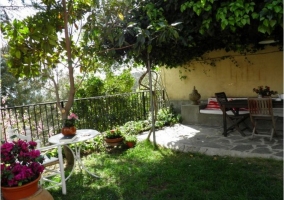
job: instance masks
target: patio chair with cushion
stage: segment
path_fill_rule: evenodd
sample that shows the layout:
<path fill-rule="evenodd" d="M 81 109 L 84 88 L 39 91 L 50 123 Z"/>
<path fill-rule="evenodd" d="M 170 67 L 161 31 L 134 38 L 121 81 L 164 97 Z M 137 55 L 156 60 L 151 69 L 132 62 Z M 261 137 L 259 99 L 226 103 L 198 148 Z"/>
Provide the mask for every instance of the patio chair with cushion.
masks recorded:
<path fill-rule="evenodd" d="M 223 111 L 222 104 L 222 103 L 227 102 L 228 102 L 227 96 L 226 96 L 225 92 L 218 92 L 220 93 L 215 93 L 215 96 L 222 110 L 222 112 L 226 112 L 226 117 L 228 121 L 229 121 L 231 125 L 228 127 L 226 131 L 232 131 L 235 129 L 239 132 L 244 136 L 243 130 L 247 129 L 251 129 L 250 128 L 245 122 L 245 120 L 249 118 L 249 112 L 241 114 L 232 108 L 227 108 L 224 110 Z M 242 124 L 242 129 L 241 127 Z"/>
<path fill-rule="evenodd" d="M 270 140 L 272 140 L 274 134 L 276 134 L 275 129 L 275 123 L 277 119 L 273 114 L 272 99 L 270 98 L 248 98 L 248 106 L 250 114 L 250 118 L 253 126 L 252 137 L 252 138 L 255 136 L 270 137 Z M 271 126 L 270 135 L 259 134 L 259 129 L 257 133 L 256 131 L 257 127 L 257 122 L 262 121 L 262 120 L 271 121 Z"/>

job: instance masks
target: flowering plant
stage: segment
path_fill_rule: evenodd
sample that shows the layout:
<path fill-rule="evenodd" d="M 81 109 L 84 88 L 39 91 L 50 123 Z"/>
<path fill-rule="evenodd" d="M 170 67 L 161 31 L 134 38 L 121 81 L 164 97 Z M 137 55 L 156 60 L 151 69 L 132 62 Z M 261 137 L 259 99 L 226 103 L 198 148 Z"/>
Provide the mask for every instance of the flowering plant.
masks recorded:
<path fill-rule="evenodd" d="M 122 133 L 118 128 L 116 129 L 109 130 L 105 132 L 106 136 L 105 134 L 105 138 L 109 139 L 113 139 L 122 137 Z"/>
<path fill-rule="evenodd" d="M 137 142 L 137 137 L 134 135 L 126 135 L 125 137 L 125 141 L 128 142 L 135 142 L 133 143 Z"/>
<path fill-rule="evenodd" d="M 21 140 L 17 140 L 19 141 L 6 142 L 1 145 L 1 186 L 10 187 L 20 186 L 31 182 L 38 178 L 43 171 L 45 166 L 42 165 L 44 158 L 40 153 L 40 151 L 36 149 L 37 143 L 33 141 L 27 142 Z"/>
<path fill-rule="evenodd" d="M 258 86 L 258 88 L 253 88 L 253 91 L 260 95 L 265 96 L 269 96 L 277 94 L 277 91 L 270 90 L 270 87 L 268 86 Z"/>
<path fill-rule="evenodd" d="M 76 114 L 72 113 L 66 118 L 68 119 L 65 119 L 64 123 L 64 127 L 70 127 L 75 126 L 75 123 L 77 119 L 78 121 L 78 116 Z"/>

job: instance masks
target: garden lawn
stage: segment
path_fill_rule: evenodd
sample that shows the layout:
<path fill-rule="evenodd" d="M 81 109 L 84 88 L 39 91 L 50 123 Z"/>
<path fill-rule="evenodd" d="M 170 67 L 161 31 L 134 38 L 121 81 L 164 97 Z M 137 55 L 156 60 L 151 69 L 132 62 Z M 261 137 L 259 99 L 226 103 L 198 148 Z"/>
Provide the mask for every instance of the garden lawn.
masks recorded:
<path fill-rule="evenodd" d="M 84 157 L 84 161 L 90 170 L 97 174 L 102 178 L 98 179 L 91 176 L 84 171 L 77 170 L 67 182 L 67 195 L 62 195 L 61 188 L 53 189 L 49 190 L 55 200 L 140 200 L 150 200 L 148 199 L 163 200 L 170 199 L 187 200 L 191 199 L 196 200 L 201 199 L 224 200 L 228 199 L 233 200 L 251 199 L 256 200 L 266 199 L 283 200 L 283 162 L 269 159 L 261 159 L 208 156 L 195 153 L 187 153 L 175 152 L 171 150 L 162 148 L 154 149 L 151 143 L 145 141 L 137 144 L 136 148 L 125 150 L 118 150 L 106 153 L 94 153 Z"/>

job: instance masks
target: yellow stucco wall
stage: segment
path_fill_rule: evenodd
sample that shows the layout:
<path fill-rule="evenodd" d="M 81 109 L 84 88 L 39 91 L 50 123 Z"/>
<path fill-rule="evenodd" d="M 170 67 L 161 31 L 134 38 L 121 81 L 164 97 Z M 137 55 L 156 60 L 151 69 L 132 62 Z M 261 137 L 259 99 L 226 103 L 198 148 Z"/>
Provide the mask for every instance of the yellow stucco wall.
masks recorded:
<path fill-rule="evenodd" d="M 266 85 L 279 93 L 283 93 L 283 52 L 278 50 L 278 47 L 267 46 L 265 49 L 252 54 L 247 54 L 247 61 L 245 57 L 235 52 L 226 52 L 222 50 L 208 53 L 205 56 L 209 58 L 216 58 L 225 55 L 233 55 L 233 57 L 237 62 L 238 67 L 229 59 L 218 61 L 216 61 L 216 68 L 197 61 L 192 62 L 185 67 L 192 71 L 186 71 L 182 68 L 168 69 L 162 68 L 160 74 L 170 100 L 188 100 L 190 94 L 195 86 L 198 91 L 201 95 L 201 99 L 204 100 L 210 97 L 213 97 L 215 92 L 226 92 L 228 97 L 255 97 L 258 95 L 251 90 L 254 88 L 261 85 L 265 86 Z M 188 77 L 184 80 L 180 79 L 180 70 L 182 71 L 182 75 L 186 75 Z"/>

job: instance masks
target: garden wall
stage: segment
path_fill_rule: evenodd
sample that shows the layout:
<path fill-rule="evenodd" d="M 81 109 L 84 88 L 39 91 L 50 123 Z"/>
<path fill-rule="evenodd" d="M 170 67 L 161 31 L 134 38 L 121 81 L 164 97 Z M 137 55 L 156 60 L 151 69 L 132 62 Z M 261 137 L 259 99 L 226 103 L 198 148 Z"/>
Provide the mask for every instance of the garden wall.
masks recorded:
<path fill-rule="evenodd" d="M 227 96 L 234 97 L 254 97 L 258 96 L 251 90 L 256 87 L 262 85 L 270 86 L 272 90 L 276 90 L 279 93 L 283 93 L 283 52 L 279 51 L 278 47 L 266 46 L 264 50 L 259 51 L 255 53 L 247 54 L 246 57 L 235 52 L 226 52 L 223 50 L 213 52 L 203 55 L 207 58 L 219 58 L 226 55 L 228 56 L 232 56 L 232 59 L 226 59 L 215 62 L 216 66 L 212 66 L 196 61 L 190 63 L 184 66 L 187 70 L 187 72 L 184 68 L 168 69 L 162 68 L 161 73 L 160 73 L 169 98 L 171 102 L 178 106 L 177 109 L 180 110 L 180 105 L 187 103 L 190 94 L 195 86 L 198 91 L 201 95 L 201 100 L 206 100 L 210 97 L 214 97 L 214 92 L 226 92 Z M 182 75 L 188 76 L 186 79 L 180 79 L 180 70 Z"/>

